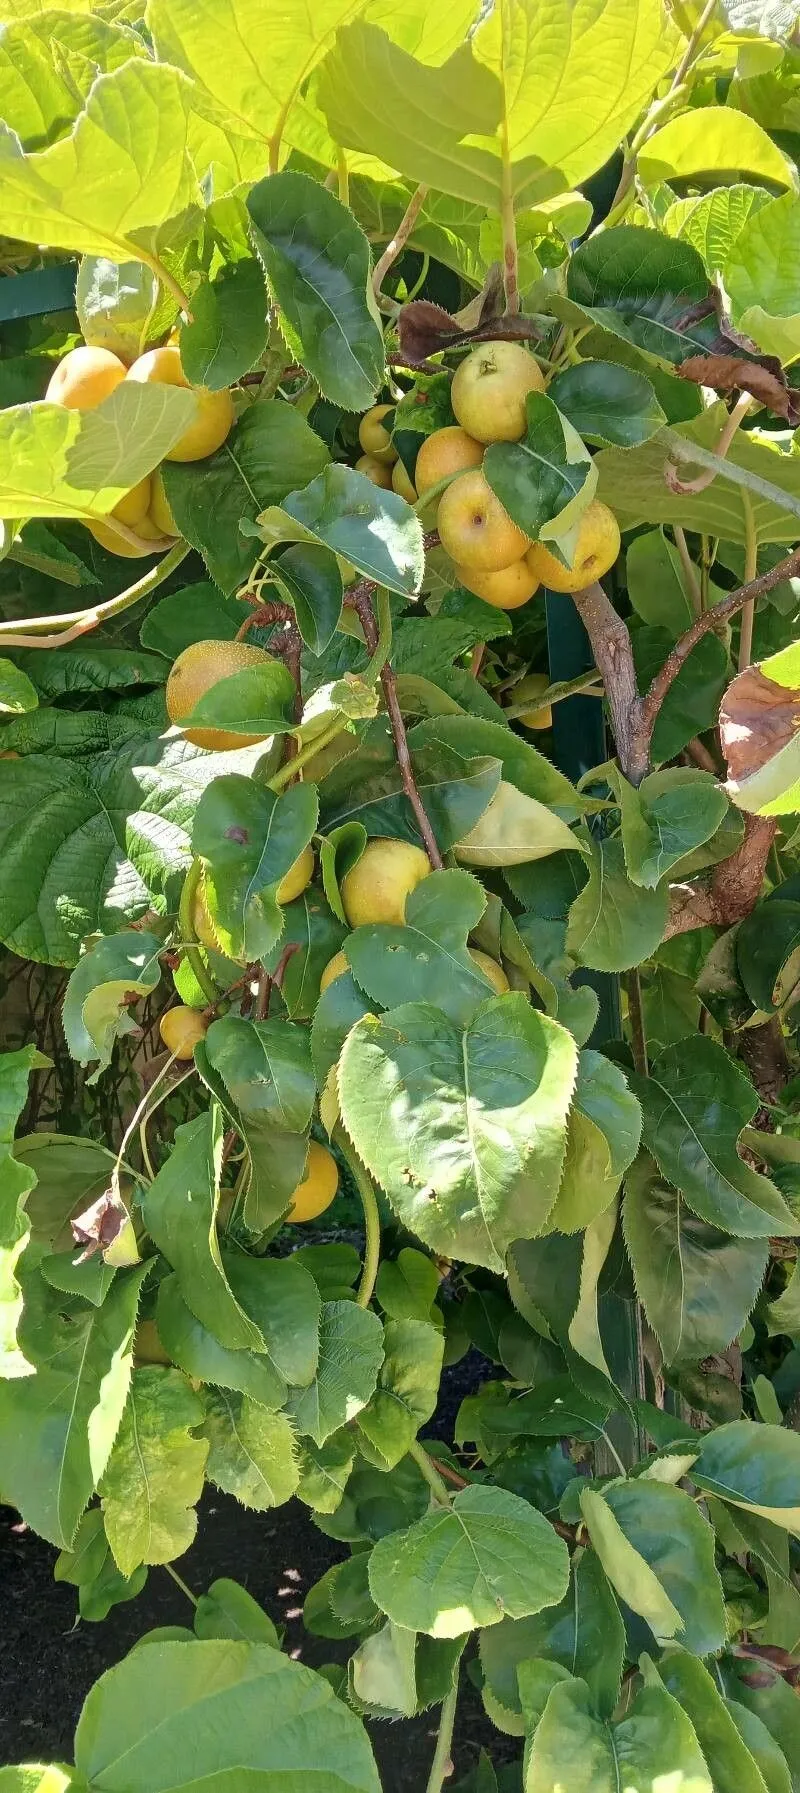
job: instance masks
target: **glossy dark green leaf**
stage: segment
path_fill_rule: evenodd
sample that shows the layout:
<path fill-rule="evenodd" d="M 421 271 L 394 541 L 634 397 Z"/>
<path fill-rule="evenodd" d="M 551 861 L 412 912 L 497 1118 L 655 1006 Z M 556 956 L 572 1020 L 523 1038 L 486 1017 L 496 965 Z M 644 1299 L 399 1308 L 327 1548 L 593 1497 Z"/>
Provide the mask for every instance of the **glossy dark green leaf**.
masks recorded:
<path fill-rule="evenodd" d="M 381 1019 L 366 1017 L 349 1035 L 339 1064 L 339 1092 L 343 1120 L 364 1162 L 381 1183 L 402 1220 L 432 1249 L 500 1270 L 510 1241 L 539 1230 L 555 1200 L 566 1146 L 566 1123 L 578 1055 L 571 1035 L 514 993 L 485 1001 L 463 1033 L 434 1006 L 421 1003 L 403 1005 Z"/>
<path fill-rule="evenodd" d="M 729 806 L 727 797 L 712 774 L 692 767 L 673 767 L 648 775 L 637 789 L 615 768 L 609 775 L 621 812 L 622 837 L 627 874 L 636 885 L 654 890 L 683 859 L 710 840 L 722 823 Z"/>
<path fill-rule="evenodd" d="M 316 655 L 322 653 L 334 635 L 340 619 L 342 608 L 343 580 L 335 555 L 326 548 L 310 543 L 298 543 L 273 560 L 272 569 L 280 586 L 294 608 L 301 635 L 308 648 Z"/>
<path fill-rule="evenodd" d="M 246 197 L 253 238 L 280 310 L 282 330 L 292 354 L 311 372 L 325 397 L 347 410 L 362 411 L 373 403 L 384 375 L 383 337 L 371 291 L 371 261 L 368 242 L 349 209 L 321 184 L 305 174 L 285 170 L 256 184 Z"/>
<path fill-rule="evenodd" d="M 188 646 L 198 640 L 233 640 L 242 622 L 242 605 L 233 598 L 227 598 L 209 581 L 199 581 L 156 601 L 143 620 L 140 631 L 142 645 L 172 661 Z"/>
<path fill-rule="evenodd" d="M 221 1099 L 247 1145 L 251 1161 L 251 1175 L 245 1199 L 245 1216 L 251 1231 L 260 1232 L 282 1215 L 302 1177 L 308 1149 L 307 1132 L 313 1108 L 315 1085 L 307 1031 L 299 1025 L 275 1019 L 257 1023 L 231 1014 L 214 1022 L 198 1048 L 198 1069 Z"/>
<path fill-rule="evenodd" d="M 779 885 L 774 898 L 768 905 L 758 904 L 742 922 L 736 933 L 736 965 L 744 987 L 755 1008 L 769 1012 L 785 998 L 796 980 L 794 974 L 784 988 L 784 974 L 800 944 L 800 902 L 782 900 Z"/>
<path fill-rule="evenodd" d="M 278 796 L 245 777 L 234 774 L 216 779 L 204 794 L 194 817 L 193 847 L 204 863 L 204 891 L 212 921 L 223 951 L 244 963 L 262 956 L 274 945 L 282 930 L 282 913 L 276 894 L 280 882 L 311 839 L 318 819 L 316 786 L 297 784 Z"/>
<path fill-rule="evenodd" d="M 362 473 L 336 462 L 298 491 L 291 491 L 283 504 L 262 508 L 256 533 L 270 548 L 284 542 L 319 545 L 347 559 L 360 573 L 406 598 L 414 596 L 420 587 L 424 563 L 421 522 L 406 501 L 391 490 L 379 489 Z"/>
<path fill-rule="evenodd" d="M 483 459 L 484 477 L 514 522 L 532 539 L 538 540 L 544 531 L 549 538 L 555 532 L 546 526 L 559 519 L 558 534 L 564 534 L 580 517 L 596 486 L 597 476 L 585 445 L 565 421 L 549 395 L 533 392 L 526 397 L 527 433 L 521 441 L 490 444 Z"/>
<path fill-rule="evenodd" d="M 695 1363 L 705 1357 L 725 1352 L 744 1325 L 756 1301 L 768 1260 L 768 1247 L 758 1239 L 737 1239 L 709 1224 L 688 1209 L 680 1194 L 661 1178 L 652 1160 L 644 1154 L 627 1178 L 624 1211 L 625 1235 L 638 1291 L 649 1322 L 659 1340 L 667 1364 Z"/>
<path fill-rule="evenodd" d="M 180 336 L 181 363 L 188 381 L 215 390 L 226 389 L 257 364 L 267 346 L 269 334 L 268 304 L 262 268 L 256 258 L 244 258 L 223 266 L 212 280 L 201 283 L 192 298 L 192 319 L 182 325 Z"/>
<path fill-rule="evenodd" d="M 751 1168 L 739 1155 L 736 1145 L 742 1130 L 753 1119 L 759 1098 L 748 1078 L 718 1043 L 706 1036 L 695 1035 L 663 1052 L 651 1065 L 648 1079 L 631 1073 L 630 1083 L 643 1108 L 643 1139 L 665 1178 L 681 1191 L 693 1213 L 709 1224 L 747 1239 L 796 1232 L 797 1222 L 774 1183 Z"/>
<path fill-rule="evenodd" d="M 239 531 L 240 519 L 252 523 L 266 506 L 280 503 L 287 493 L 315 478 L 329 462 L 328 450 L 297 410 L 277 399 L 260 402 L 244 411 L 223 446 L 213 455 L 197 463 L 167 465 L 164 472 L 165 492 L 180 532 L 203 556 L 213 579 L 224 593 L 233 593 L 245 581 L 257 556 L 257 543 Z"/>
<path fill-rule="evenodd" d="M 621 839 L 600 839 L 591 842 L 591 862 L 588 882 L 570 907 L 566 945 L 578 962 L 595 970 L 616 971 L 626 969 L 650 957 L 662 940 L 666 926 L 669 903 L 667 886 L 645 891 L 628 877 Z"/>
<path fill-rule="evenodd" d="M 318 1090 L 323 1090 L 330 1071 L 337 1064 L 344 1042 L 352 1027 L 371 1011 L 371 1005 L 359 990 L 351 973 L 345 973 L 334 980 L 322 994 L 317 1004 L 311 1030 L 311 1048 Z"/>
<path fill-rule="evenodd" d="M 645 376 L 615 363 L 588 359 L 577 366 L 566 368 L 551 381 L 547 393 L 583 439 L 600 446 L 633 447 L 650 438 L 665 424 L 666 418 L 650 382 Z"/>
<path fill-rule="evenodd" d="M 405 926 L 376 923 L 358 928 L 348 937 L 344 951 L 360 989 L 383 1008 L 391 1008 L 405 1001 L 423 1001 L 435 1004 L 456 1025 L 467 1023 L 478 1006 L 491 992 L 491 987 L 469 953 L 465 942 L 483 914 L 486 898 L 478 880 L 464 870 L 433 871 L 407 898 Z"/>
<path fill-rule="evenodd" d="M 575 313 L 628 341 L 663 364 L 674 365 L 698 353 L 707 353 L 718 338 L 718 323 L 713 309 L 701 303 L 709 298 L 710 285 L 701 257 L 690 244 L 636 227 L 622 225 L 594 236 L 581 246 L 570 259 L 567 283 L 568 301 L 581 311 Z"/>
<path fill-rule="evenodd" d="M 284 909 L 284 928 L 280 939 L 264 959 L 267 970 L 274 973 L 288 945 L 294 944 L 298 948 L 285 963 L 281 985 L 281 995 L 289 1016 L 295 1020 L 311 1020 L 319 999 L 321 975 L 342 944 L 346 929 L 328 905 L 322 892 L 312 885 Z"/>
<path fill-rule="evenodd" d="M 785 1427 L 736 1420 L 702 1436 L 699 1458 L 692 1472 L 692 1480 L 732 1504 L 746 1507 L 800 1537 L 800 1436 Z"/>

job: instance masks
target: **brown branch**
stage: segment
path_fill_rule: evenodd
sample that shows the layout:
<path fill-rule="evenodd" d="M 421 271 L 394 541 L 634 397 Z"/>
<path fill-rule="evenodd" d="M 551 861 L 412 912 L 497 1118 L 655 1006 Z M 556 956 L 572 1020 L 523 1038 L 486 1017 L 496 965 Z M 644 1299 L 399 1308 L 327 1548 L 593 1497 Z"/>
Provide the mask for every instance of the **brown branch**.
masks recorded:
<path fill-rule="evenodd" d="M 682 667 L 697 643 L 706 633 L 717 628 L 732 617 L 748 603 L 759 598 L 782 581 L 800 574 L 800 547 L 774 567 L 738 588 L 698 618 L 679 639 L 652 682 L 641 703 L 640 724 L 648 751 L 654 725 L 667 694 Z"/>
<path fill-rule="evenodd" d="M 429 190 L 427 184 L 421 183 L 414 193 L 394 235 L 387 245 L 375 266 L 373 276 L 373 291 L 379 306 L 384 298 L 382 291 L 382 282 L 388 271 L 402 251 L 415 223 Z"/>
<path fill-rule="evenodd" d="M 571 595 L 591 642 L 595 663 L 602 675 L 620 764 L 625 775 L 633 785 L 638 786 L 648 771 L 650 732 L 645 735 L 642 724 L 642 701 L 639 697 L 630 634 L 600 584 L 596 583 Z"/>
<path fill-rule="evenodd" d="M 768 856 L 777 827 L 775 819 L 748 815 L 745 819 L 745 835 L 737 851 L 718 866 L 709 886 L 675 884 L 670 888 L 671 906 L 664 939 L 704 926 L 729 927 L 742 920 L 751 912 L 760 895 Z"/>
<path fill-rule="evenodd" d="M 391 728 L 404 791 L 414 813 L 419 831 L 433 869 L 443 869 L 443 860 L 429 819 L 416 784 L 404 722 L 397 694 L 396 677 L 389 661 L 381 670 L 380 679 Z M 363 580 L 348 593 L 348 601 L 356 610 L 362 625 L 365 641 L 370 653 L 374 653 L 378 640 L 378 630 L 372 606 L 372 595 L 376 588 L 375 581 Z"/>

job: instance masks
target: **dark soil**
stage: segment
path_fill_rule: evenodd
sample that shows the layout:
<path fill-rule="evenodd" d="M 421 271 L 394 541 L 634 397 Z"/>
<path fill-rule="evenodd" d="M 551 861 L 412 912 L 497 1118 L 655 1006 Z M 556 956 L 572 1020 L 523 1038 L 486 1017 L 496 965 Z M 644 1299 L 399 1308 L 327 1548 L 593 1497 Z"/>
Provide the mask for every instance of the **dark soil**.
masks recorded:
<path fill-rule="evenodd" d="M 94 1681 L 152 1627 L 169 1623 L 190 1624 L 186 1600 L 165 1570 L 152 1569 L 143 1593 L 131 1603 L 114 1608 L 101 1625 L 76 1621 L 76 1589 L 52 1579 L 56 1550 L 19 1525 L 15 1512 L 0 1508 L 0 1584 L 2 1588 L 2 1691 L 0 1695 L 0 1762 L 71 1760 L 73 1732 L 83 1700 Z M 336 1646 L 304 1632 L 300 1610 L 307 1590 L 333 1562 L 348 1554 L 346 1548 L 320 1534 L 297 1500 L 273 1512 L 259 1514 L 245 1510 L 233 1500 L 208 1488 L 201 1504 L 197 1541 L 179 1563 L 180 1573 L 194 1592 L 202 1592 L 219 1575 L 239 1580 L 284 1630 L 284 1649 L 314 1667 L 338 1654 Z M 369 1727 L 385 1793 L 416 1793 L 425 1787 L 432 1757 L 438 1713 L 433 1711 L 412 1722 L 372 1723 Z M 457 1779 L 474 1766 L 483 1747 L 498 1766 L 519 1754 L 519 1745 L 490 1726 L 466 1669 L 462 1673 L 454 1758 Z M 487 1375 L 488 1364 L 475 1353 L 445 1376 L 435 1433 L 450 1438 L 455 1411 L 464 1393 Z"/>

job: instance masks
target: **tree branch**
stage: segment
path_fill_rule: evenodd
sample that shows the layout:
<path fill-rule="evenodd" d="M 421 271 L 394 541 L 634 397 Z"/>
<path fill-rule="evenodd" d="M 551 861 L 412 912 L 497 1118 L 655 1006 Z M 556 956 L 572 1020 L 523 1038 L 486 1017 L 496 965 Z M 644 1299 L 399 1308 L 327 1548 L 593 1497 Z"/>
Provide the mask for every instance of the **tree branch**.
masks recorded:
<path fill-rule="evenodd" d="M 762 596 L 783 580 L 800 574 L 800 547 L 773 568 L 744 584 L 700 616 L 680 638 L 652 682 L 640 706 L 638 725 L 642 732 L 642 744 L 648 753 L 654 725 L 668 692 L 694 647 L 704 634 L 730 619 L 747 604 Z"/>
<path fill-rule="evenodd" d="M 382 290 L 383 279 L 403 249 L 412 230 L 429 190 L 425 183 L 421 183 L 414 193 L 394 235 L 387 245 L 375 266 L 372 281 L 374 296 L 379 305 L 384 298 Z"/>
<path fill-rule="evenodd" d="M 620 764 L 628 780 L 638 787 L 649 769 L 649 752 L 650 732 L 645 735 L 642 725 L 642 702 L 638 692 L 630 634 L 600 584 L 596 583 L 571 595 L 589 637 L 596 665 L 602 675 Z"/>
<path fill-rule="evenodd" d="M 675 884 L 670 888 L 671 906 L 664 939 L 704 926 L 729 927 L 742 920 L 751 912 L 761 892 L 767 860 L 777 827 L 775 819 L 748 815 L 745 819 L 745 835 L 737 851 L 717 867 L 710 885 Z"/>
<path fill-rule="evenodd" d="M 395 746 L 395 750 L 405 793 L 414 813 L 420 833 L 431 864 L 434 869 L 443 869 L 443 860 L 415 781 L 404 721 L 398 700 L 395 674 L 388 660 L 381 670 L 380 679 Z M 372 598 L 376 588 L 375 581 L 363 580 L 347 594 L 349 602 L 356 610 L 362 625 L 366 644 L 371 654 L 375 654 L 378 644 L 379 632 L 372 605 Z"/>

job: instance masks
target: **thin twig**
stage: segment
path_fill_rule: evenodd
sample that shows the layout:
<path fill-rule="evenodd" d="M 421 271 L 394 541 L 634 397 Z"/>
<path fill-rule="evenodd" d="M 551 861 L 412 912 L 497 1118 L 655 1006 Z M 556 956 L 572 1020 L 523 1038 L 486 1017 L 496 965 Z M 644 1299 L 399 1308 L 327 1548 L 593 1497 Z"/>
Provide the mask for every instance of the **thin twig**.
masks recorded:
<path fill-rule="evenodd" d="M 435 1753 L 425 1793 L 440 1793 L 444 1783 L 453 1772 L 451 1753 L 458 1696 L 458 1674 L 459 1666 L 457 1663 L 454 1673 L 453 1685 L 442 1704 Z"/>
<path fill-rule="evenodd" d="M 415 1439 L 409 1447 L 409 1454 L 413 1457 L 438 1504 L 450 1508 L 450 1495 L 439 1473 L 428 1453 L 419 1439 Z"/>
<path fill-rule="evenodd" d="M 31 618 L 11 623 L 0 623 L 0 643 L 4 648 L 11 647 L 57 648 L 96 628 L 102 623 L 133 606 L 163 583 L 191 552 L 189 545 L 181 539 L 170 550 L 159 563 L 133 585 L 112 599 L 81 611 L 46 617 Z M 60 633 L 29 636 L 15 631 L 50 629 L 59 627 Z"/>
<path fill-rule="evenodd" d="M 758 541 L 752 504 L 748 492 L 742 491 L 742 501 L 746 536 L 744 574 L 745 583 L 749 583 L 755 578 L 757 571 Z M 755 600 L 750 600 L 743 608 L 741 615 L 738 669 L 740 673 L 751 664 L 754 622 Z"/>
<path fill-rule="evenodd" d="M 382 290 L 383 279 L 402 251 L 410 235 L 429 190 L 428 185 L 422 182 L 414 192 L 394 235 L 390 240 L 375 266 L 373 274 L 373 292 L 379 304 L 384 297 Z"/>
<path fill-rule="evenodd" d="M 382 668 L 380 679 L 395 746 L 395 750 L 405 793 L 413 811 L 421 837 L 433 868 L 442 870 L 443 860 L 416 784 L 404 722 L 397 694 L 396 678 L 388 661 Z M 372 606 L 372 595 L 377 589 L 375 582 L 364 580 L 347 595 L 360 619 L 366 644 L 372 656 L 378 648 L 379 632 Z"/>
<path fill-rule="evenodd" d="M 750 408 L 752 401 L 750 393 L 742 393 L 728 416 L 719 436 L 714 452 L 719 461 L 724 461 L 739 428 Z M 703 473 L 690 480 L 682 480 L 671 470 L 668 462 L 669 477 L 668 482 L 671 490 L 683 495 L 700 493 L 710 485 L 722 470 L 719 466 L 706 467 Z"/>
<path fill-rule="evenodd" d="M 673 532 L 684 575 L 687 596 L 695 615 L 702 614 L 703 606 L 701 588 L 696 569 L 690 555 L 684 529 L 677 525 L 673 525 Z"/>
<path fill-rule="evenodd" d="M 701 615 L 679 639 L 653 680 L 641 704 L 640 725 L 648 745 L 652 735 L 653 726 L 668 692 L 696 644 L 707 633 L 728 621 L 749 602 L 754 601 L 772 589 L 782 581 L 800 575 L 800 547 L 774 567 L 744 584 Z"/>

